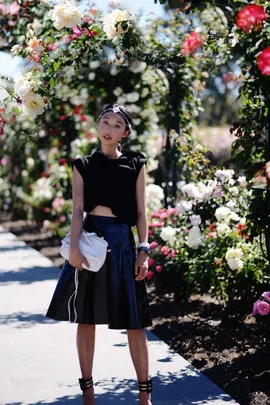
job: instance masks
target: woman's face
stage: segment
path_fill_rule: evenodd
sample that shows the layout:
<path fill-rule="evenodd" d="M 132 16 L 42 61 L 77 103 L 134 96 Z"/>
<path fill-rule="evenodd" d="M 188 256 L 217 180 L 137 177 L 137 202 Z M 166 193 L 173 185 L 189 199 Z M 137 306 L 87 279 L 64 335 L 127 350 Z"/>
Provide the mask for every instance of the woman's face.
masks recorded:
<path fill-rule="evenodd" d="M 128 136 L 129 131 L 126 131 L 126 125 L 123 119 L 117 114 L 109 112 L 102 116 L 99 122 L 98 128 L 100 141 L 107 145 L 116 145 L 123 138 Z"/>

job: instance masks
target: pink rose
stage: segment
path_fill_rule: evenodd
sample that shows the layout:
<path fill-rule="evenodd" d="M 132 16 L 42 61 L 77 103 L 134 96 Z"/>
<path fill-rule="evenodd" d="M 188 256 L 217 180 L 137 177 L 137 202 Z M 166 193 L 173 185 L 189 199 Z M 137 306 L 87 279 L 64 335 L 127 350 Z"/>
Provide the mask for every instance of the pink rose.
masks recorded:
<path fill-rule="evenodd" d="M 253 316 L 257 314 L 258 312 L 261 315 L 268 315 L 270 311 L 270 307 L 269 303 L 268 303 L 264 301 L 257 300 L 254 304 L 252 314 Z"/>
<path fill-rule="evenodd" d="M 167 255 L 169 251 L 169 247 L 165 246 L 162 246 L 161 248 L 161 252 L 165 255 Z"/>
<path fill-rule="evenodd" d="M 62 198 L 56 197 L 54 201 L 52 203 L 52 207 L 55 211 L 59 212 L 61 211 L 64 204 L 65 204 L 65 200 Z"/>
<path fill-rule="evenodd" d="M 149 258 L 148 260 L 148 264 L 149 266 L 153 266 L 155 262 L 156 261 L 152 258 Z"/>
<path fill-rule="evenodd" d="M 61 215 L 59 219 L 60 221 L 61 222 L 65 222 L 67 217 L 65 215 Z"/>
<path fill-rule="evenodd" d="M 157 247 L 158 245 L 159 244 L 155 241 L 154 241 L 150 243 L 150 248 L 153 249 Z"/>
<path fill-rule="evenodd" d="M 270 291 L 267 291 L 262 294 L 262 295 L 265 299 L 267 301 L 270 303 Z"/>
<path fill-rule="evenodd" d="M 6 166 L 11 162 L 11 158 L 8 156 L 4 157 L 1 159 L 1 165 Z"/>
<path fill-rule="evenodd" d="M 10 5 L 9 13 L 12 15 L 14 15 L 18 13 L 20 9 L 20 8 L 19 4 L 15 1 Z"/>
<path fill-rule="evenodd" d="M 153 232 L 152 230 L 148 230 L 148 236 L 150 236 L 154 233 Z"/>
<path fill-rule="evenodd" d="M 240 28 L 246 33 L 250 32 L 253 28 L 254 31 L 259 31 L 262 29 L 264 21 L 266 20 L 268 16 L 263 6 L 252 4 L 253 5 L 248 5 L 243 8 L 243 9 L 239 11 L 236 17 L 236 25 Z"/>
<path fill-rule="evenodd" d="M 162 267 L 163 266 L 160 265 L 156 266 L 156 270 L 157 272 L 161 272 L 162 271 Z"/>
<path fill-rule="evenodd" d="M 151 218 L 159 218 L 159 213 L 158 212 L 154 212 L 151 216 Z"/>
<path fill-rule="evenodd" d="M 197 49 L 203 45 L 203 41 L 199 34 L 196 32 L 194 31 L 190 33 L 188 37 L 185 38 L 183 43 L 182 50 L 182 54 L 183 56 L 188 55 L 193 55 Z"/>
<path fill-rule="evenodd" d="M 175 257 L 175 250 L 173 249 L 171 249 L 170 254 L 169 252 L 168 257 L 172 258 Z"/>
<path fill-rule="evenodd" d="M 150 280 L 154 277 L 154 272 L 150 270 L 151 271 L 148 271 L 147 275 L 147 279 Z"/>
<path fill-rule="evenodd" d="M 262 74 L 263 75 L 270 76 L 270 46 L 267 46 L 259 55 L 257 61 L 258 68 L 259 68 Z"/>
<path fill-rule="evenodd" d="M 217 235 L 216 232 L 209 232 L 208 236 L 211 238 L 216 238 Z"/>
<path fill-rule="evenodd" d="M 178 213 L 177 209 L 175 208 L 168 208 L 167 213 L 170 215 L 177 215 Z"/>
<path fill-rule="evenodd" d="M 160 218 L 163 219 L 169 218 L 167 217 L 169 216 L 168 213 L 164 212 L 160 214 Z"/>

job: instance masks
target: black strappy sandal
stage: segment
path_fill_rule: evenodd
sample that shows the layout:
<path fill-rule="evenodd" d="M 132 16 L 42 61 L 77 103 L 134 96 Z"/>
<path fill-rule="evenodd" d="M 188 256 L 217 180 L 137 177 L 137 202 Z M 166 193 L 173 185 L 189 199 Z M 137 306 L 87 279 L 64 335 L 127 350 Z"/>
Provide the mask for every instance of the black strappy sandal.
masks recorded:
<path fill-rule="evenodd" d="M 79 378 L 79 381 L 80 387 L 83 392 L 84 393 L 88 388 L 92 388 L 93 386 L 93 379 L 91 376 L 89 379 Z"/>
<path fill-rule="evenodd" d="M 149 381 L 143 382 L 139 382 L 138 380 L 138 384 L 139 392 L 143 392 L 152 393 L 152 379 L 147 380 Z M 150 394 L 150 398 L 149 398 L 152 404 L 152 397 Z"/>

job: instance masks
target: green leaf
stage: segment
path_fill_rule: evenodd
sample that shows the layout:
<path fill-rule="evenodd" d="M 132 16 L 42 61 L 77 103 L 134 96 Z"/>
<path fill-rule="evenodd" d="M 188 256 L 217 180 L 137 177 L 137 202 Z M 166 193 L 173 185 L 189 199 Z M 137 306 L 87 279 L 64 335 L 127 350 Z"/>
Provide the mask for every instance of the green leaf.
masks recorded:
<path fill-rule="evenodd" d="M 55 83 L 55 82 L 54 78 L 50 78 L 50 79 L 49 83 L 51 87 L 54 87 Z"/>
<path fill-rule="evenodd" d="M 61 62 L 59 61 L 54 61 L 53 66 L 54 70 L 56 71 L 58 69 L 61 64 Z"/>

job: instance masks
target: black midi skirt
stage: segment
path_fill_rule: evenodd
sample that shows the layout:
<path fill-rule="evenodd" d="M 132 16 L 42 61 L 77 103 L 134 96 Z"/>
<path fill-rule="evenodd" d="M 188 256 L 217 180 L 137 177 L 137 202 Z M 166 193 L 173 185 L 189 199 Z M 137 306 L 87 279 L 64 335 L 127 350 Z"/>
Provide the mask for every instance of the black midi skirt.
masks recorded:
<path fill-rule="evenodd" d="M 107 324 L 109 329 L 137 329 L 147 327 L 152 325 L 145 280 L 135 281 L 135 269 L 136 249 L 134 237 L 131 227 L 115 217 L 87 214 L 83 222 L 83 229 L 89 232 L 95 232 L 99 236 L 103 236 L 109 245 L 105 262 L 101 269 L 96 273 L 85 269 L 79 271 L 66 260 L 64 264 L 49 307 L 46 316 L 52 319 L 84 324 Z"/>

